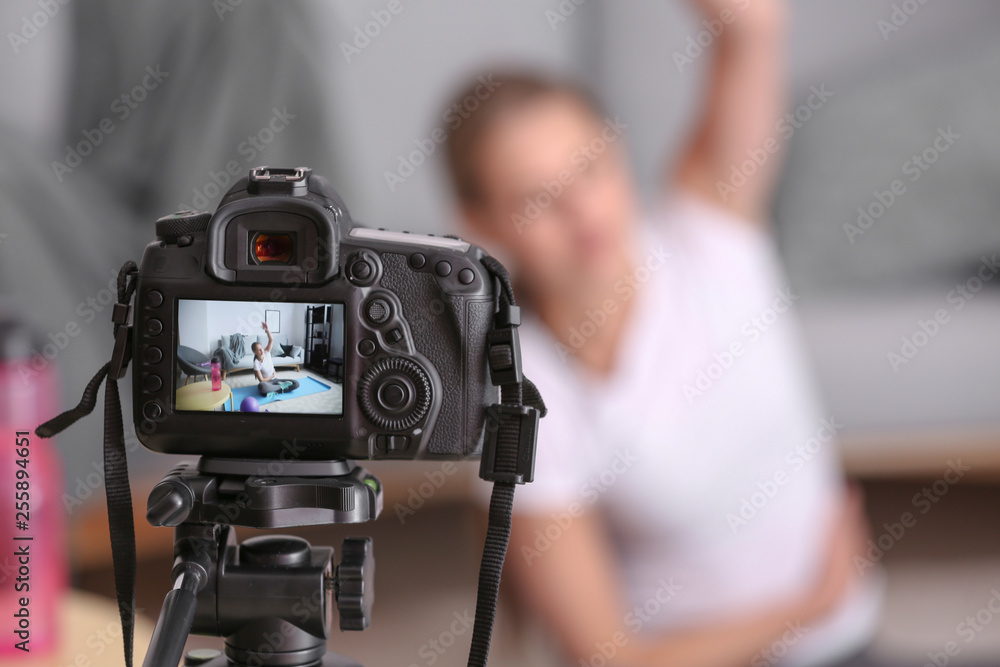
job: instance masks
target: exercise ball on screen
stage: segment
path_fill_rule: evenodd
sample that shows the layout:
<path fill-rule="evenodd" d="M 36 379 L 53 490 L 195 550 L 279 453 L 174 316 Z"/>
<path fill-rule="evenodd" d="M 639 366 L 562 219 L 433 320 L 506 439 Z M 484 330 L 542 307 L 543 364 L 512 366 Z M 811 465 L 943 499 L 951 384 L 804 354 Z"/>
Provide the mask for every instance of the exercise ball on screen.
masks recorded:
<path fill-rule="evenodd" d="M 244 412 L 259 412 L 259 404 L 256 398 L 252 396 L 247 396 L 241 401 L 241 405 L 240 409 Z"/>

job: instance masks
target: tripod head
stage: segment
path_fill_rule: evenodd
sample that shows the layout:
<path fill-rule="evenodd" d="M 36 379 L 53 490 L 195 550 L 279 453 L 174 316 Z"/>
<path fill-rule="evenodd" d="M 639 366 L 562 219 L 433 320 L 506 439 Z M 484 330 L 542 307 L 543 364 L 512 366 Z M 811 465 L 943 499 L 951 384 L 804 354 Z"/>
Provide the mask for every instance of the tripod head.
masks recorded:
<path fill-rule="evenodd" d="M 312 547 L 305 539 L 284 535 L 259 536 L 239 544 L 233 527 L 278 528 L 307 525 L 360 523 L 376 519 L 382 508 L 381 482 L 351 461 L 288 461 L 204 458 L 196 465 L 184 463 L 173 469 L 150 493 L 146 518 L 155 526 L 175 526 L 174 588 L 166 597 L 143 667 L 177 667 L 189 633 L 225 637 L 226 653 L 196 651 L 185 656 L 185 664 L 213 667 L 275 666 L 290 667 L 360 667 L 349 659 L 326 652 L 333 602 L 339 610 L 341 630 L 363 630 L 368 627 L 373 599 L 374 563 L 371 538 L 347 538 L 343 543 L 340 564 L 335 569 L 333 547 Z"/>
<path fill-rule="evenodd" d="M 197 464 L 183 463 L 174 468 L 151 492 L 147 507 L 147 519 L 153 526 L 176 526 L 183 523 L 224 524 L 267 529 L 311 525 L 364 523 L 376 519 L 382 509 L 382 487 L 378 479 L 353 462 L 345 460 L 320 461 L 290 460 L 223 459 L 203 457 Z"/>

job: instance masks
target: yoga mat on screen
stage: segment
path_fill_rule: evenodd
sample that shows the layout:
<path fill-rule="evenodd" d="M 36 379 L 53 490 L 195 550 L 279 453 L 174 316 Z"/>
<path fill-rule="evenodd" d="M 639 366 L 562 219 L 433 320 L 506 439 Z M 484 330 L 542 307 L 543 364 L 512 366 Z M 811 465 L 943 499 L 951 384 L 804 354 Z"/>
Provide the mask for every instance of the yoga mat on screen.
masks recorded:
<path fill-rule="evenodd" d="M 233 401 L 238 412 L 241 402 L 248 396 L 253 396 L 261 406 L 278 401 L 283 401 L 330 390 L 331 386 L 311 377 L 307 376 L 296 378 L 300 383 L 299 387 L 293 391 L 281 394 L 277 394 L 272 398 L 261 396 L 258 391 L 256 384 L 245 387 L 232 388 Z M 224 411 L 231 411 L 228 402 L 224 406 Z"/>

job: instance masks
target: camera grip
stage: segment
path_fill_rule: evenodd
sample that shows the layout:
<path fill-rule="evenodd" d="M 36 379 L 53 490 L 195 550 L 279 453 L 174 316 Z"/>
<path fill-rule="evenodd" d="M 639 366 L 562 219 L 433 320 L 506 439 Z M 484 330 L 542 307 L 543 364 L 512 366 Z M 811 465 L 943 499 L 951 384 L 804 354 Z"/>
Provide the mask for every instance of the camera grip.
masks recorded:
<path fill-rule="evenodd" d="M 445 393 L 439 399 L 440 407 L 432 435 L 426 451 L 428 455 L 454 458 L 476 456 L 481 450 L 486 407 L 496 401 L 496 390 L 489 380 L 486 353 L 486 338 L 490 325 L 495 299 L 488 295 L 474 297 L 448 294 L 441 289 L 436 278 L 430 273 L 411 270 L 404 255 L 393 253 L 381 253 L 381 260 L 386 270 L 382 274 L 381 285 L 395 293 L 402 304 L 404 317 L 410 327 L 415 347 L 431 362 L 438 373 Z"/>

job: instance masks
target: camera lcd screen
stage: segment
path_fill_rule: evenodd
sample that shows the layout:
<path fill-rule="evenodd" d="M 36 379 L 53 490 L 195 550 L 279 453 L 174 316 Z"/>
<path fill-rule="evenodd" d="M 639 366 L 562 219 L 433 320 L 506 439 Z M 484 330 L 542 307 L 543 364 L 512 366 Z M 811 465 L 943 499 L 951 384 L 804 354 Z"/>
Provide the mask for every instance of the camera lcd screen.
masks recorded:
<path fill-rule="evenodd" d="M 344 339 L 344 304 L 271 303 L 180 299 L 178 305 L 174 407 L 175 411 L 250 412 L 262 414 L 282 413 L 343 415 Z"/>

